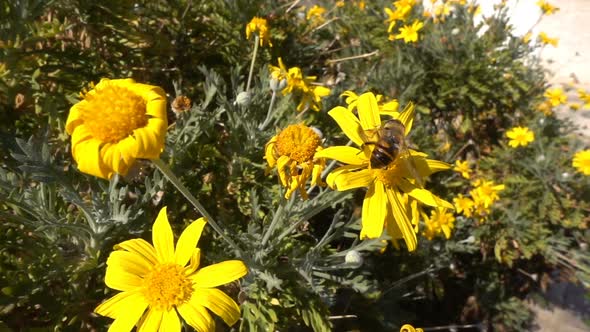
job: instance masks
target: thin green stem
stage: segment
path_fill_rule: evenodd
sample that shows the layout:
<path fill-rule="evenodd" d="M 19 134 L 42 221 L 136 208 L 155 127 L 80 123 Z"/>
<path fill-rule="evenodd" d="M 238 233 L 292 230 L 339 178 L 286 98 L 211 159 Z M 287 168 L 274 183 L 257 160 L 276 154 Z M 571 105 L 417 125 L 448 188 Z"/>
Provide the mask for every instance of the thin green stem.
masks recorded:
<path fill-rule="evenodd" d="M 266 127 L 270 122 L 272 118 L 272 112 L 276 98 L 276 92 L 277 91 L 273 90 L 270 103 L 265 120 L 264 119 L 263 123 L 257 128 L 261 131 L 265 129 Z"/>
<path fill-rule="evenodd" d="M 151 159 L 152 162 L 164 175 L 182 194 L 195 208 L 206 219 L 208 224 L 231 246 L 239 253 L 241 254 L 242 252 L 238 245 L 228 236 L 222 228 L 213 218 L 200 203 L 190 192 L 182 183 L 180 180 L 172 171 L 162 160 L 158 159 Z"/>
<path fill-rule="evenodd" d="M 258 35 L 255 35 L 254 46 L 250 68 L 248 78 L 246 89 L 246 92 L 250 92 L 249 91 L 251 84 L 254 68 L 254 66 L 257 54 L 259 43 L 259 39 L 260 39 Z"/>

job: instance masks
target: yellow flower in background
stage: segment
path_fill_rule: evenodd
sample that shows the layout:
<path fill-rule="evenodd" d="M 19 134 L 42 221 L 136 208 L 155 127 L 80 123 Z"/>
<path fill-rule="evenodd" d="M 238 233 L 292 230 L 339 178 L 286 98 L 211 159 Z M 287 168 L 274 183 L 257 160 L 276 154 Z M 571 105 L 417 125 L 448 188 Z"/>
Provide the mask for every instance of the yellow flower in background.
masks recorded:
<path fill-rule="evenodd" d="M 455 209 L 457 213 L 461 213 L 465 216 L 467 217 L 471 217 L 475 203 L 470 198 L 466 197 L 465 197 L 461 194 L 460 193 L 457 197 L 453 198 L 453 202 Z"/>
<path fill-rule="evenodd" d="M 506 136 L 510 139 L 509 144 L 511 147 L 515 148 L 519 146 L 526 146 L 530 143 L 534 141 L 535 137 L 533 132 L 527 127 L 515 127 L 506 132 Z"/>
<path fill-rule="evenodd" d="M 492 181 L 488 181 L 479 179 L 473 182 L 474 189 L 469 192 L 475 204 L 475 207 L 481 206 L 486 209 L 490 207 L 493 203 L 499 199 L 498 191 L 499 192 L 505 189 L 505 185 L 497 185 Z"/>
<path fill-rule="evenodd" d="M 548 3 L 547 1 L 543 0 L 539 0 L 537 3 L 538 7 L 539 6 L 543 13 L 544 14 L 550 15 L 558 11 L 560 9 Z"/>
<path fill-rule="evenodd" d="M 579 97 L 583 102 L 584 103 L 583 107 L 587 109 L 590 109 L 590 93 L 588 93 L 583 89 L 577 89 Z"/>
<path fill-rule="evenodd" d="M 321 178 L 321 174 L 325 167 L 325 160 L 322 158 L 316 158 L 315 154 L 322 150 L 321 144 L 321 138 L 313 129 L 302 124 L 288 126 L 266 144 L 265 151 L 265 158 L 269 166 L 269 170 L 276 167 L 278 171 L 281 184 L 286 188 L 285 198 L 289 199 L 293 192 L 298 189 L 303 199 L 307 199 L 306 184 L 311 177 L 311 185 L 324 185 Z"/>
<path fill-rule="evenodd" d="M 96 307 L 95 313 L 115 319 L 108 331 L 131 331 L 135 325 L 139 331 L 181 331 L 181 316 L 188 325 L 199 331 L 215 331 L 215 322 L 209 311 L 221 317 L 224 322 L 230 326 L 234 325 L 240 318 L 240 309 L 233 299 L 215 287 L 232 282 L 246 275 L 248 271 L 244 263 L 238 260 L 231 260 L 199 268 L 201 252 L 196 246 L 206 222 L 203 218 L 194 221 L 183 232 L 174 248 L 174 236 L 166 215 L 166 208 L 162 208 L 154 223 L 152 233 L 153 245 L 142 239 L 133 239 L 118 244 L 108 258 L 105 279 L 106 286 L 121 292 Z"/>
<path fill-rule="evenodd" d="M 331 92 L 331 89 L 320 85 L 306 85 L 301 90 L 301 98 L 297 108 L 298 113 L 307 109 L 311 109 L 317 112 L 319 112 L 321 108 L 321 98 L 329 96 Z M 307 79 L 311 79 L 315 80 L 315 76 L 313 77 L 307 77 Z"/>
<path fill-rule="evenodd" d="M 311 21 L 313 25 L 318 25 L 324 22 L 325 20 L 324 15 L 326 11 L 326 9 L 318 5 L 315 5 L 309 9 L 306 15 L 307 20 Z"/>
<path fill-rule="evenodd" d="M 415 250 L 417 246 L 416 229 L 413 221 L 416 217 L 407 203 L 410 199 L 429 206 L 454 208 L 451 204 L 441 199 L 422 187 L 420 179 L 439 171 L 449 169 L 450 165 L 440 161 L 427 159 L 425 154 L 410 149 L 407 153 L 400 153 L 382 168 L 373 167 L 371 163 L 373 152 L 378 142 L 378 132 L 382 125 L 377 99 L 373 93 L 369 92 L 359 96 L 356 101 L 357 116 L 347 108 L 340 106 L 334 108 L 328 113 L 338 124 L 346 136 L 360 148 L 345 146 L 332 146 L 316 153 L 316 157 L 333 159 L 345 164 L 331 172 L 326 179 L 331 188 L 341 191 L 364 187 L 368 188 L 363 202 L 361 239 L 380 237 L 385 229 L 395 239 L 404 239 L 409 251 Z M 410 105 L 402 112 L 397 114 L 396 120 L 404 127 L 404 136 L 409 133 L 413 124 L 414 106 Z M 405 194 L 409 196 L 406 202 Z"/>
<path fill-rule="evenodd" d="M 425 218 L 425 227 L 428 231 L 425 232 L 425 237 L 431 237 L 431 233 L 440 234 L 440 233 L 444 234 L 445 238 L 449 239 L 451 235 L 451 232 L 454 227 L 455 218 L 452 213 L 447 212 L 446 208 L 437 207 L 431 211 L 431 215 L 430 218 Z"/>
<path fill-rule="evenodd" d="M 380 115 L 384 115 L 388 116 L 395 117 L 399 115 L 399 102 L 395 99 L 388 101 L 384 101 L 384 95 L 378 94 L 375 96 L 378 103 L 379 111 Z M 346 97 L 345 102 L 347 103 L 349 111 L 353 111 L 356 107 L 358 99 L 358 95 L 353 91 L 347 90 L 341 94 L 341 97 Z"/>
<path fill-rule="evenodd" d="M 125 176 L 136 159 L 154 159 L 158 158 L 164 147 L 167 124 L 166 108 L 167 103 L 164 91 L 160 87 L 137 83 L 131 79 L 118 79 L 114 80 L 102 79 L 93 89 L 81 95 L 83 99 L 71 107 L 66 124 L 66 130 L 72 137 L 72 156 L 77 163 L 79 171 L 106 179 L 111 178 L 116 172 Z"/>
<path fill-rule="evenodd" d="M 405 324 L 400 328 L 400 332 L 424 332 L 423 329 L 419 328 L 414 328 L 413 326 L 409 324 Z"/>
<path fill-rule="evenodd" d="M 390 40 L 397 39 L 403 39 L 405 43 L 417 42 L 418 38 L 418 32 L 424 25 L 422 22 L 415 20 L 411 26 L 409 25 L 404 25 L 404 26 L 400 28 L 399 33 L 393 37 L 393 35 L 390 35 L 389 38 Z"/>
<path fill-rule="evenodd" d="M 337 7 L 341 8 L 345 6 L 345 2 L 344 0 L 340 0 L 335 3 L 336 7 Z"/>
<path fill-rule="evenodd" d="M 546 116 L 550 116 L 553 112 L 552 105 L 550 101 L 548 100 L 543 101 L 545 102 L 541 102 L 538 106 L 537 104 L 536 110 L 541 112 L 545 114 Z"/>
<path fill-rule="evenodd" d="M 246 26 L 246 37 L 249 41 L 251 35 L 258 32 L 260 46 L 264 46 L 266 44 L 272 47 L 272 44 L 270 38 L 270 30 L 267 24 L 267 20 L 263 18 L 258 17 L 254 17 Z"/>
<path fill-rule="evenodd" d="M 523 42 L 525 43 L 529 43 L 532 37 L 532 33 L 530 32 L 526 33 L 522 38 Z"/>
<path fill-rule="evenodd" d="M 553 46 L 556 47 L 558 46 L 559 39 L 557 38 L 550 38 L 546 33 L 542 32 L 540 32 L 538 36 L 538 37 L 543 44 L 548 45 L 548 44 Z"/>
<path fill-rule="evenodd" d="M 472 170 L 470 169 L 468 161 L 455 160 L 455 165 L 453 169 L 453 170 L 460 173 L 465 179 L 470 179 Z"/>
<path fill-rule="evenodd" d="M 579 172 L 585 175 L 590 175 L 590 150 L 583 150 L 576 153 L 573 158 L 572 164 L 575 169 Z"/>
<path fill-rule="evenodd" d="M 551 89 L 547 89 L 544 95 L 554 108 L 555 107 L 567 103 L 567 97 L 564 92 L 563 89 L 559 88 L 555 88 Z"/>

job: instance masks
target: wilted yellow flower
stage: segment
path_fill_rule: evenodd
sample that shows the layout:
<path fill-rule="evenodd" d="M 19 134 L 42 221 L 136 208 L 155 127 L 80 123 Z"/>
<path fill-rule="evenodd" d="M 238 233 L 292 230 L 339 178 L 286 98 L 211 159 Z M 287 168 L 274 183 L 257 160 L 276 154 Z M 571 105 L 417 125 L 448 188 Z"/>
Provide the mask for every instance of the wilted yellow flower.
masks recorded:
<path fill-rule="evenodd" d="M 321 179 L 321 174 L 325 167 L 325 159 L 314 157 L 318 152 L 322 150 L 320 137 L 313 129 L 302 124 L 288 126 L 266 144 L 265 151 L 265 158 L 269 166 L 269 170 L 276 167 L 278 171 L 281 183 L 287 190 L 285 194 L 285 198 L 289 198 L 295 190 L 299 189 L 302 198 L 307 199 L 306 184 L 311 177 L 311 185 L 324 185 Z"/>
<path fill-rule="evenodd" d="M 471 217 L 472 215 L 473 209 L 475 204 L 471 198 L 465 197 L 461 194 L 460 193 L 457 197 L 453 198 L 453 202 L 455 209 L 457 213 L 461 213 L 465 216 L 467 217 Z"/>
<path fill-rule="evenodd" d="M 66 130 L 72 137 L 72 154 L 77 163 L 79 171 L 107 179 L 111 178 L 116 172 L 125 176 L 137 158 L 154 159 L 158 158 L 164 147 L 165 136 L 167 128 L 166 99 L 164 91 L 160 87 L 137 83 L 131 79 L 118 79 L 114 80 L 102 79 L 94 88 L 82 95 L 83 99 L 71 107 L 66 124 Z"/>
<path fill-rule="evenodd" d="M 456 160 L 455 162 L 454 171 L 461 173 L 462 177 L 468 179 L 472 176 L 471 175 L 472 170 L 470 169 L 468 161 L 466 161 Z"/>
<path fill-rule="evenodd" d="M 584 105 L 583 107 L 587 109 L 590 109 L 590 93 L 588 93 L 583 89 L 579 89 L 577 90 L 578 92 L 579 98 L 583 101 Z"/>
<path fill-rule="evenodd" d="M 544 95 L 551 104 L 554 107 L 558 106 L 561 104 L 566 104 L 567 100 L 567 97 L 564 92 L 563 89 L 559 88 L 554 88 L 552 89 L 547 89 Z"/>
<path fill-rule="evenodd" d="M 307 20 L 313 21 L 312 22 L 312 24 L 317 25 L 323 23 L 325 20 L 324 15 L 326 11 L 326 9 L 318 5 L 315 5 L 309 9 L 306 16 Z"/>
<path fill-rule="evenodd" d="M 574 155 L 572 163 L 573 167 L 577 169 L 577 171 L 585 175 L 590 175 L 590 150 L 583 150 L 578 152 Z"/>
<path fill-rule="evenodd" d="M 409 25 L 405 25 L 401 27 L 398 34 L 394 36 L 392 35 L 389 36 L 389 40 L 398 39 L 403 39 L 405 43 L 417 42 L 418 38 L 418 32 L 424 25 L 422 22 L 415 20 L 411 26 Z"/>
<path fill-rule="evenodd" d="M 115 319 L 108 331 L 130 331 L 136 326 L 139 331 L 181 331 L 180 315 L 188 325 L 199 331 L 215 331 L 215 322 L 209 311 L 221 317 L 224 322 L 230 326 L 234 325 L 240 318 L 240 309 L 233 299 L 215 287 L 232 282 L 246 275 L 248 271 L 243 262 L 238 260 L 231 260 L 199 268 L 201 253 L 200 249 L 196 247 L 206 222 L 204 218 L 200 218 L 189 225 L 179 237 L 175 250 L 174 243 L 174 236 L 166 215 L 166 208 L 163 208 L 156 219 L 152 231 L 153 245 L 140 238 L 125 241 L 115 246 L 115 251 L 108 256 L 105 282 L 107 286 L 121 292 L 99 305 L 94 312 Z"/>
<path fill-rule="evenodd" d="M 559 39 L 557 38 L 550 38 L 546 33 L 542 32 L 540 32 L 538 36 L 538 37 L 542 43 L 547 45 L 548 44 L 553 46 L 556 47 L 558 46 Z"/>
<path fill-rule="evenodd" d="M 539 0 L 537 3 L 537 4 L 541 9 L 543 13 L 549 15 L 554 13 L 558 11 L 560 9 L 548 3 L 547 1 L 543 0 Z"/>
<path fill-rule="evenodd" d="M 259 37 L 259 42 L 260 46 L 264 46 L 266 44 L 272 47 L 272 44 L 270 38 L 270 30 L 268 27 L 266 19 L 258 17 L 254 17 L 246 26 L 246 38 L 249 39 L 252 34 L 257 32 Z"/>
<path fill-rule="evenodd" d="M 526 146 L 530 143 L 534 141 L 535 137 L 533 132 L 527 127 L 515 127 L 506 132 L 506 136 L 510 139 L 509 144 L 511 147 L 515 148 L 519 146 Z"/>
<path fill-rule="evenodd" d="M 423 329 L 419 328 L 414 328 L 413 326 L 409 324 L 406 324 L 401 327 L 400 332 L 424 332 Z"/>
<path fill-rule="evenodd" d="M 446 163 L 426 158 L 425 154 L 409 149 L 407 154 L 401 152 L 387 165 L 382 168 L 376 168 L 371 165 L 372 156 L 378 139 L 378 133 L 382 123 L 380 118 L 378 102 L 374 94 L 369 92 L 359 96 L 356 102 L 357 116 L 347 108 L 339 106 L 332 109 L 329 114 L 338 124 L 342 130 L 359 148 L 344 146 L 329 147 L 317 153 L 315 157 L 323 157 L 337 160 L 345 164 L 328 174 L 327 182 L 330 187 L 340 191 L 364 187 L 368 188 L 363 204 L 361 238 L 379 238 L 385 228 L 394 239 L 404 238 L 409 251 L 415 250 L 417 245 L 416 230 L 413 226 L 414 217 L 404 198 L 405 194 L 423 204 L 435 207 L 439 206 L 453 208 L 451 204 L 441 199 L 422 187 L 419 180 L 433 173 L 450 168 Z M 395 117 L 405 128 L 404 136 L 410 132 L 415 108 L 411 105 Z"/>

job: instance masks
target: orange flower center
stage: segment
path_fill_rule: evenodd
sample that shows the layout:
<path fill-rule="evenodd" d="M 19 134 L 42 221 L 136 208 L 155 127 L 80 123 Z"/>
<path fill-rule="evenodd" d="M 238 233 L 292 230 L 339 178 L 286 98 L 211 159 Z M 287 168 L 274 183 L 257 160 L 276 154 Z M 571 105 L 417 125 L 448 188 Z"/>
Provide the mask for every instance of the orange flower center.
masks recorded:
<path fill-rule="evenodd" d="M 312 161 L 315 153 L 320 144 L 320 136 L 310 128 L 302 124 L 297 125 L 291 125 L 281 131 L 277 137 L 276 146 L 275 144 L 277 156 L 287 156 L 291 159 L 301 163 Z"/>
<path fill-rule="evenodd" d="M 99 89 L 95 89 L 84 96 L 85 102 L 80 104 L 81 114 L 85 126 L 94 138 L 98 139 L 103 142 L 114 143 L 119 141 L 131 135 L 135 129 L 143 127 L 147 124 L 146 103 L 142 97 L 127 89 L 113 84 L 106 84 Z"/>
<path fill-rule="evenodd" d="M 373 169 L 373 172 L 375 172 L 376 180 L 382 182 L 386 188 L 394 189 L 399 182 L 401 177 L 398 169 L 395 164 L 389 166 L 389 169 Z"/>
<path fill-rule="evenodd" d="M 143 284 L 143 294 L 151 307 L 160 310 L 170 310 L 173 306 L 177 306 L 188 301 L 193 293 L 192 281 L 184 274 L 184 268 L 177 264 L 169 263 L 156 265 L 144 279 Z"/>

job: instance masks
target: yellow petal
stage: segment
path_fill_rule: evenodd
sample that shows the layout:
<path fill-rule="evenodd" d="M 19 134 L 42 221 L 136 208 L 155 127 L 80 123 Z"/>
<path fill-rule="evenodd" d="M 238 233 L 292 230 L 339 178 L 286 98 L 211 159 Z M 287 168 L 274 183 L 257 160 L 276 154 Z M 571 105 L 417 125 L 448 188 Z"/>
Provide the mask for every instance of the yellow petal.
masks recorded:
<path fill-rule="evenodd" d="M 153 264 L 143 256 L 133 252 L 125 251 L 113 251 L 109 256 L 107 260 L 107 266 L 116 266 L 122 270 L 135 275 L 139 276 L 143 276 L 147 274 L 153 266 Z"/>
<path fill-rule="evenodd" d="M 86 101 L 81 101 L 81 102 L 74 104 L 70 109 L 70 110 L 66 123 L 66 131 L 70 136 L 74 132 L 77 127 L 83 124 L 83 120 L 79 108 Z"/>
<path fill-rule="evenodd" d="M 398 120 L 400 120 L 404 126 L 405 128 L 405 135 L 407 136 L 410 132 L 412 128 L 415 111 L 415 107 L 413 103 L 410 102 L 400 114 Z"/>
<path fill-rule="evenodd" d="M 441 199 L 430 192 L 430 191 L 416 187 L 415 185 L 404 179 L 402 179 L 398 184 L 401 190 L 422 203 L 430 206 L 437 207 L 445 207 L 454 210 L 453 204 Z"/>
<path fill-rule="evenodd" d="M 195 248 L 190 259 L 190 263 L 188 267 L 185 270 L 185 274 L 189 275 L 196 271 L 198 268 L 200 264 L 200 260 L 201 252 L 199 248 Z"/>
<path fill-rule="evenodd" d="M 387 211 L 387 199 L 382 181 L 376 181 L 374 185 L 369 187 L 363 202 L 362 213 L 362 228 L 360 236 L 361 239 L 368 238 L 378 238 L 382 235 Z"/>
<path fill-rule="evenodd" d="M 136 141 L 137 147 L 137 158 L 154 159 L 158 158 L 163 148 L 163 140 L 159 133 L 163 131 L 160 127 L 165 123 L 161 120 L 157 119 L 150 119 L 146 127 L 136 129 L 133 131 L 133 135 Z"/>
<path fill-rule="evenodd" d="M 362 137 L 364 136 L 364 132 L 358 119 L 353 113 L 344 107 L 339 106 L 334 108 L 330 111 L 328 113 L 337 123 L 340 127 L 345 135 L 356 144 L 360 146 L 364 143 Z"/>
<path fill-rule="evenodd" d="M 283 186 L 287 186 L 288 176 L 285 170 L 286 165 L 292 160 L 287 156 L 281 156 L 277 161 L 277 168 L 279 175 L 280 181 Z"/>
<path fill-rule="evenodd" d="M 175 258 L 176 264 L 181 266 L 185 266 L 189 261 L 199 240 L 206 222 L 205 218 L 199 218 L 199 219 L 190 224 L 183 232 L 180 237 L 177 244 L 175 254 Z"/>
<path fill-rule="evenodd" d="M 414 251 L 417 246 L 417 238 L 408 216 L 408 212 L 403 202 L 403 198 L 400 193 L 394 190 L 390 189 L 386 191 L 389 203 L 391 206 L 391 210 L 396 223 L 399 229 L 403 236 L 405 242 L 409 251 Z"/>
<path fill-rule="evenodd" d="M 205 307 L 198 305 L 194 305 L 189 302 L 181 305 L 177 307 L 178 311 L 184 320 L 193 328 L 198 331 L 215 331 L 215 323 L 213 319 Z"/>
<path fill-rule="evenodd" d="M 242 277 L 248 273 L 247 268 L 243 262 L 238 260 L 229 260 L 202 268 L 190 277 L 194 282 L 196 287 L 201 288 L 210 288 L 215 287 L 232 282 Z"/>
<path fill-rule="evenodd" d="M 234 300 L 223 292 L 214 288 L 209 289 L 200 289 L 194 298 L 191 298 L 191 302 L 199 305 L 204 306 L 223 319 L 228 326 L 234 325 L 240 319 L 240 309 Z"/>
<path fill-rule="evenodd" d="M 119 143 L 115 144 L 109 143 L 105 143 L 100 150 L 100 158 L 106 166 L 115 172 L 119 174 L 126 175 L 130 167 L 135 161 L 135 157 L 124 159 L 120 149 L 121 145 Z"/>
<path fill-rule="evenodd" d="M 116 290 L 125 291 L 131 291 L 137 289 L 143 285 L 143 279 L 139 276 L 135 274 L 130 273 L 120 267 L 115 265 L 116 266 L 107 266 L 105 277 L 105 284 L 109 287 Z"/>
<path fill-rule="evenodd" d="M 166 211 L 166 207 L 163 207 L 160 211 L 153 226 L 152 233 L 152 241 L 158 258 L 158 262 L 163 263 L 174 262 L 175 258 L 174 253 L 174 238 L 172 230 L 167 218 Z"/>
<path fill-rule="evenodd" d="M 133 240 L 128 240 L 114 246 L 114 249 L 117 250 L 123 249 L 140 255 L 150 262 L 152 266 L 158 263 L 155 249 L 151 244 L 146 241 L 142 239 L 131 239 Z"/>
<path fill-rule="evenodd" d="M 158 332 L 180 332 L 181 330 L 181 324 L 180 319 L 175 309 L 173 308 L 171 309 L 163 312 L 163 315 L 161 323 Z"/>
<path fill-rule="evenodd" d="M 148 308 L 146 313 L 138 325 L 138 332 L 151 332 L 159 330 L 162 322 L 163 311 L 159 310 L 153 309 Z"/>
<path fill-rule="evenodd" d="M 100 150 L 102 143 L 98 140 L 93 138 L 87 139 L 81 138 L 78 134 L 83 133 L 79 128 L 83 128 L 83 126 L 79 126 L 74 132 L 72 136 L 72 154 L 77 163 L 78 169 L 82 172 L 102 178 L 108 179 L 115 173 L 106 165 L 105 165 L 100 157 Z"/>
<path fill-rule="evenodd" d="M 343 171 L 339 173 L 335 176 L 333 180 L 334 188 L 339 191 L 343 191 L 351 189 L 370 186 L 374 182 L 375 176 L 373 171 L 369 169 L 363 169 L 356 171 Z"/>
<path fill-rule="evenodd" d="M 109 317 L 114 319 L 120 316 L 124 316 L 128 314 L 128 309 L 132 307 L 142 306 L 145 301 L 144 297 L 140 292 L 134 291 L 128 292 L 121 292 L 117 294 L 109 299 L 105 301 L 95 308 L 94 312 L 103 316 Z"/>
<path fill-rule="evenodd" d="M 357 170 L 360 168 L 356 165 L 346 165 L 337 168 L 328 174 L 326 181 L 330 188 L 335 189 L 336 184 L 335 180 L 340 174 L 347 173 L 351 171 Z"/>
<path fill-rule="evenodd" d="M 368 92 L 359 96 L 357 104 L 357 108 L 361 126 L 365 130 L 372 130 L 378 128 L 381 124 L 379 112 L 379 107 L 376 99 L 374 93 Z"/>
<path fill-rule="evenodd" d="M 324 158 L 333 159 L 341 162 L 347 164 L 357 165 L 361 165 L 367 163 L 367 158 L 366 160 L 364 153 L 360 149 L 352 147 L 346 146 L 332 146 L 334 147 L 329 147 L 317 152 L 314 156 L 316 158 Z"/>
<path fill-rule="evenodd" d="M 129 332 L 137 324 L 144 312 L 148 305 L 147 301 L 142 303 L 137 303 L 132 306 L 129 306 L 124 314 L 118 316 L 109 328 L 108 332 Z"/>

